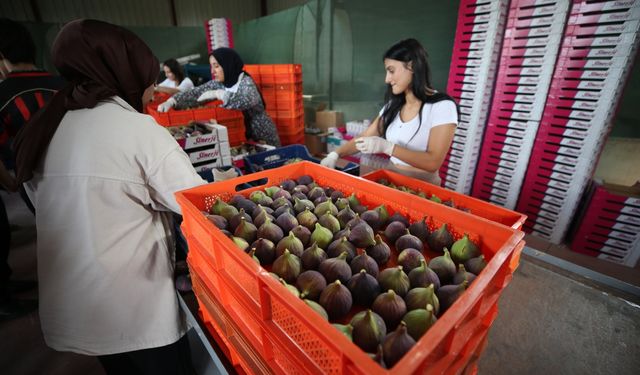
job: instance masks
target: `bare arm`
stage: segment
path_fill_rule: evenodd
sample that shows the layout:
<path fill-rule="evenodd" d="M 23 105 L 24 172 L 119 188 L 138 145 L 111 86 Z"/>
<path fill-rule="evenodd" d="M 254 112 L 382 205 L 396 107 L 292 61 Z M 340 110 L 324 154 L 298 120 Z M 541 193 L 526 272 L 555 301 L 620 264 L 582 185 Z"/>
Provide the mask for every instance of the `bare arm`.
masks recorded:
<path fill-rule="evenodd" d="M 436 172 L 442 164 L 451 145 L 457 125 L 452 123 L 437 126 L 431 129 L 428 144 L 427 151 L 413 151 L 395 144 L 393 151 L 393 156 L 409 164 L 414 167 L 430 172 Z"/>
<path fill-rule="evenodd" d="M 180 90 L 176 88 L 173 88 L 161 86 L 157 86 L 155 89 L 155 91 L 166 93 L 172 95 L 176 93 L 180 92 Z"/>
<path fill-rule="evenodd" d="M 340 157 L 347 156 L 354 154 L 358 152 L 355 145 L 355 138 L 342 145 L 337 149 L 335 151 Z M 378 126 L 379 120 L 381 122 L 380 117 L 376 117 L 376 118 L 363 133 L 359 135 L 359 137 L 366 136 L 379 136 Z"/>

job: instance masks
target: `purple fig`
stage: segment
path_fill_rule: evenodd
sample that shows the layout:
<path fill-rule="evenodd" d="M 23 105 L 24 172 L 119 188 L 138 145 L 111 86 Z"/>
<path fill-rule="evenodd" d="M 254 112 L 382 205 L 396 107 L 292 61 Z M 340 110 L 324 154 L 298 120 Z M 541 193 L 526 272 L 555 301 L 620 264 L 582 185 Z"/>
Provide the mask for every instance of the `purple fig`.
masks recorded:
<path fill-rule="evenodd" d="M 327 253 L 328 257 L 333 258 L 338 256 L 344 252 L 347 252 L 347 258 L 346 260 L 349 264 L 356 255 L 356 248 L 352 243 L 348 241 L 346 237 L 342 237 L 342 238 L 334 240 L 327 248 Z"/>
<path fill-rule="evenodd" d="M 377 296 L 372 305 L 372 310 L 381 316 L 385 322 L 387 328 L 394 329 L 400 322 L 403 316 L 406 314 L 407 310 L 406 305 L 402 297 L 397 295 L 393 290 L 388 290 L 388 291 Z"/>
<path fill-rule="evenodd" d="M 407 332 L 406 324 L 402 321 L 397 329 L 386 336 L 383 342 L 383 346 L 384 360 L 387 366 L 391 368 L 417 343 Z"/>
<path fill-rule="evenodd" d="M 391 243 L 395 243 L 397 239 L 406 233 L 407 227 L 402 222 L 398 221 L 391 221 L 387 226 L 384 232 L 386 239 Z"/>
<path fill-rule="evenodd" d="M 259 260 L 261 264 L 266 265 L 270 264 L 274 261 L 275 257 L 275 246 L 272 241 L 264 238 L 260 238 L 251 244 L 251 247 L 255 249 L 255 255 Z"/>
<path fill-rule="evenodd" d="M 458 270 L 454 276 L 452 280 L 452 283 L 457 285 L 462 283 L 466 280 L 470 285 L 476 277 L 476 275 L 472 273 L 466 271 L 466 270 L 463 264 L 459 264 L 458 266 Z"/>
<path fill-rule="evenodd" d="M 471 259 L 467 261 L 464 265 L 466 270 L 476 275 L 480 275 L 478 274 L 486 267 L 487 263 L 485 260 L 484 255 L 479 256 Z"/>
<path fill-rule="evenodd" d="M 336 280 L 336 281 L 328 285 L 322 292 L 320 296 L 319 303 L 326 311 L 332 320 L 339 319 L 347 315 L 352 306 L 352 296 L 348 289 L 342 284 L 340 280 Z"/>
<path fill-rule="evenodd" d="M 410 283 L 407 275 L 403 270 L 401 266 L 388 268 L 380 272 L 378 279 L 380 285 L 382 290 L 392 290 L 401 297 L 405 296 L 408 291 L 410 287 Z"/>
<path fill-rule="evenodd" d="M 378 265 L 382 265 L 386 264 L 390 257 L 391 251 L 389 247 L 382 239 L 380 235 L 375 235 L 375 244 L 367 248 L 366 249 L 367 254 L 376 261 Z"/>
<path fill-rule="evenodd" d="M 317 222 L 317 218 L 316 215 L 307 208 L 303 211 L 299 213 L 298 214 L 296 218 L 298 220 L 299 224 L 305 227 L 310 230 L 310 231 L 315 229 L 315 226 Z"/>
<path fill-rule="evenodd" d="M 410 274 L 410 271 L 420 266 L 421 262 L 425 260 L 424 256 L 423 256 L 419 250 L 412 248 L 406 248 L 399 254 L 397 262 L 403 269 L 406 274 Z"/>
<path fill-rule="evenodd" d="M 433 270 L 437 274 L 441 284 L 446 284 L 452 279 L 456 272 L 455 264 L 452 260 L 450 256 L 449 252 L 445 247 L 444 251 L 444 255 L 436 257 L 430 260 L 428 267 Z"/>
<path fill-rule="evenodd" d="M 405 216 L 404 216 L 398 212 L 396 212 L 391 216 L 389 217 L 388 222 L 390 224 L 393 222 L 400 222 L 405 225 L 404 226 L 405 228 L 410 226 L 409 221 Z"/>
<path fill-rule="evenodd" d="M 354 343 L 359 347 L 366 352 L 373 352 L 379 346 L 386 335 L 387 330 L 383 319 L 377 314 L 371 310 L 367 310 L 359 313 L 354 316 L 349 325 L 353 327 L 352 335 Z"/>
<path fill-rule="evenodd" d="M 319 298 L 320 294 L 324 289 L 327 285 L 325 278 L 319 272 L 312 270 L 307 270 L 299 275 L 296 281 L 296 286 L 300 293 L 300 298 L 306 299 L 316 300 Z"/>
<path fill-rule="evenodd" d="M 214 224 L 217 228 L 222 229 L 227 229 L 228 223 L 226 219 L 220 215 L 206 214 L 207 219 Z"/>
<path fill-rule="evenodd" d="M 411 289 L 421 287 L 427 287 L 432 283 L 437 290 L 440 286 L 440 281 L 437 274 L 427 266 L 426 260 L 421 260 L 420 265 L 412 270 L 410 272 L 408 275 L 410 282 Z"/>
<path fill-rule="evenodd" d="M 306 185 L 310 184 L 315 181 L 314 180 L 310 175 L 303 175 L 299 177 L 296 180 L 299 186 L 300 185 Z"/>
<path fill-rule="evenodd" d="M 377 278 L 379 271 L 379 267 L 376 261 L 365 252 L 364 250 L 361 254 L 353 258 L 350 263 L 351 268 L 354 275 L 364 269 L 366 272 L 375 278 Z"/>
<path fill-rule="evenodd" d="M 445 248 L 450 249 L 454 242 L 452 235 L 447 228 L 447 224 L 445 222 L 438 230 L 431 233 L 430 234 L 427 240 L 428 245 L 431 250 L 439 253 L 443 252 Z"/>
<path fill-rule="evenodd" d="M 294 232 L 289 232 L 289 235 L 284 237 L 277 243 L 276 250 L 276 258 L 283 254 L 285 249 L 287 249 L 293 254 L 299 257 L 301 256 L 304 250 L 304 246 L 300 240 L 292 233 Z"/>
<path fill-rule="evenodd" d="M 427 218 L 426 216 L 421 220 L 415 222 L 409 226 L 409 232 L 413 235 L 417 237 L 424 243 L 426 243 L 429 236 L 430 232 L 429 228 L 426 222 Z"/>
<path fill-rule="evenodd" d="M 305 246 L 309 245 L 311 234 L 310 230 L 302 225 L 298 225 L 291 230 L 298 239 L 300 239 L 304 246 Z"/>
<path fill-rule="evenodd" d="M 361 223 L 352 228 L 348 239 L 357 247 L 362 248 L 366 248 L 375 245 L 376 243 L 373 230 L 367 223 Z"/>
<path fill-rule="evenodd" d="M 459 297 L 463 294 L 467 287 L 468 283 L 469 282 L 465 281 L 461 284 L 457 285 L 445 285 L 436 291 L 436 294 L 440 303 L 440 308 L 443 313 L 447 311 L 448 308 L 452 306 Z"/>
<path fill-rule="evenodd" d="M 286 249 L 283 254 L 275 260 L 272 267 L 272 271 L 280 277 L 289 283 L 294 283 L 299 274 L 301 270 L 301 266 L 300 259 L 296 256 L 292 254 Z"/>
<path fill-rule="evenodd" d="M 347 285 L 352 294 L 355 303 L 364 306 L 370 306 L 371 304 L 380 293 L 379 285 L 375 277 L 369 274 L 363 269 L 352 276 Z"/>
<path fill-rule="evenodd" d="M 382 221 L 378 212 L 379 211 L 373 210 L 367 210 L 360 215 L 361 219 L 365 221 L 374 231 L 377 231 L 382 225 Z"/>
<path fill-rule="evenodd" d="M 284 233 L 287 233 L 293 230 L 293 228 L 299 225 L 298 220 L 291 214 L 287 212 L 286 212 L 276 218 L 275 223 L 282 229 Z"/>
<path fill-rule="evenodd" d="M 348 263 L 346 261 L 347 255 L 346 251 L 339 256 L 335 258 L 329 258 L 325 260 L 319 265 L 318 270 L 325 278 L 328 283 L 332 283 L 336 280 L 339 280 L 344 283 L 348 282 L 352 275 L 351 270 Z"/>
<path fill-rule="evenodd" d="M 423 248 L 423 244 L 421 240 L 416 236 L 410 234 L 409 230 L 407 229 L 404 234 L 397 239 L 395 243 L 396 251 L 400 252 L 408 248 L 412 248 L 421 251 Z"/>
<path fill-rule="evenodd" d="M 305 249 L 301 256 L 301 260 L 303 269 L 308 270 L 317 270 L 320 264 L 321 263 L 328 258 L 328 257 L 324 250 L 317 246 L 317 243 L 314 242 L 309 248 Z"/>

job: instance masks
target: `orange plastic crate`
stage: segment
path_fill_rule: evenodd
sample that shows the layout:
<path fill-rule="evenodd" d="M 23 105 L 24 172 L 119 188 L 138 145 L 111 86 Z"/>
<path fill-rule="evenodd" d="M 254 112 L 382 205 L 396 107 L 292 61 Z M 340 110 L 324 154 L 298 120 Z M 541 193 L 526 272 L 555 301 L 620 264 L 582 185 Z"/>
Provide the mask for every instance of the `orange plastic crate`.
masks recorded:
<path fill-rule="evenodd" d="M 501 207 L 492 204 L 482 200 L 459 193 L 413 178 L 405 176 L 401 174 L 386 170 L 376 170 L 361 177 L 365 179 L 376 182 L 380 179 L 385 179 L 396 185 L 403 186 L 416 190 L 423 191 L 426 195 L 428 200 L 433 193 L 443 201 L 452 200 L 456 206 L 461 206 L 470 210 L 471 214 L 517 229 L 521 229 L 526 219 L 526 215 Z M 416 194 L 411 197 L 417 198 Z M 388 189 L 396 190 L 391 188 Z"/>
<path fill-rule="evenodd" d="M 283 95 L 283 92 L 290 92 L 302 95 L 303 90 L 302 83 L 296 83 L 278 84 L 272 83 L 268 84 L 263 81 L 261 88 L 263 95 L 268 95 L 266 96 L 272 95 L 274 96 L 279 95 Z"/>
<path fill-rule="evenodd" d="M 307 162 L 301 162 L 179 192 L 175 195 L 182 209 L 184 220 L 182 225 L 190 250 L 207 259 L 208 268 L 204 267 L 195 270 L 199 277 L 205 277 L 218 283 L 211 287 L 227 313 L 233 309 L 237 315 L 232 319 L 251 320 L 262 328 L 262 349 L 254 348 L 256 352 L 263 353 L 287 373 L 315 374 L 320 373 L 368 374 L 458 373 L 473 366 L 483 347 L 487 332 L 497 314 L 497 301 L 505 286 L 509 283 L 518 264 L 523 245 L 523 233 L 512 228 L 424 199 L 407 199 L 406 193 L 386 188 L 367 180 Z M 371 207 L 384 203 L 390 214 L 398 211 L 415 221 L 427 215 L 433 218 L 433 225 L 438 226 L 445 222 L 449 224 L 455 237 L 467 232 L 479 245 L 489 263 L 463 295 L 392 369 L 386 371 L 374 364 L 366 354 L 313 312 L 300 300 L 293 298 L 265 269 L 254 262 L 204 216 L 201 212 L 211 206 L 217 197 L 227 200 L 239 190 L 244 194 L 306 174 L 312 176 L 319 185 L 332 187 L 348 195 L 354 192 L 362 204 Z M 264 185 L 242 190 L 242 184 L 266 178 Z M 237 312 L 233 306 L 242 306 Z"/>
<path fill-rule="evenodd" d="M 170 125 L 173 126 L 181 125 L 185 125 L 189 123 L 194 120 L 194 115 L 193 110 L 188 109 L 186 110 L 175 110 L 171 109 L 168 113 L 169 115 Z"/>
<path fill-rule="evenodd" d="M 147 113 L 153 117 L 158 124 L 166 127 L 171 125 L 168 113 L 161 113 L 157 111 L 157 102 L 155 105 L 152 103 L 147 106 Z"/>
<path fill-rule="evenodd" d="M 260 74 L 302 74 L 302 66 L 299 64 L 259 64 L 257 66 L 259 70 Z M 252 69 L 254 69 L 252 65 Z"/>
<path fill-rule="evenodd" d="M 304 128 L 304 118 L 303 114 L 291 118 L 289 117 L 274 117 L 273 119 L 279 129 L 282 128 L 293 128 L 297 129 L 300 128 Z"/>

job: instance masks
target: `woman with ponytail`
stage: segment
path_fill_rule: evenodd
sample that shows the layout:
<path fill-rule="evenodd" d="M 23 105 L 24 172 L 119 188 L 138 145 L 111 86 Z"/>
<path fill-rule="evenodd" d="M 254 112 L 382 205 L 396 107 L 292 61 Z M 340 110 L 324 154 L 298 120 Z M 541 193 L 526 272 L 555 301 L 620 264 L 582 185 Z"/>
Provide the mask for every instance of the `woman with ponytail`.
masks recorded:
<path fill-rule="evenodd" d="M 322 160 L 321 164 L 334 169 L 338 157 L 354 154 L 359 151 L 365 154 L 387 154 L 390 158 L 386 168 L 439 185 L 440 181 L 438 171 L 451 145 L 458 120 L 457 106 L 451 97 L 434 89 L 431 84 L 427 53 L 420 43 L 414 39 L 406 39 L 395 44 L 385 53 L 383 59 L 386 72 L 385 81 L 387 88 L 384 107 L 380 111 L 378 116 L 360 136 L 343 145 Z"/>

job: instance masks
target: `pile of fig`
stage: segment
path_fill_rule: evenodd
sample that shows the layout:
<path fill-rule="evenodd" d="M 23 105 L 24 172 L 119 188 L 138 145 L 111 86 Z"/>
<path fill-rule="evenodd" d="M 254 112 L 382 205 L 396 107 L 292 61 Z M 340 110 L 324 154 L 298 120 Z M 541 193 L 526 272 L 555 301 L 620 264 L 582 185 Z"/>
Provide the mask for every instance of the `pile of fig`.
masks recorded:
<path fill-rule="evenodd" d="M 391 216 L 385 206 L 365 207 L 355 194 L 346 195 L 330 187 L 320 187 L 308 174 L 295 179 L 284 180 L 280 184 L 246 194 L 236 194 L 227 202 L 218 198 L 204 215 L 255 261 L 271 272 L 294 297 L 300 299 L 384 367 L 391 368 L 456 301 L 487 264 L 479 248 L 466 234 L 457 240 L 446 223 L 439 227 L 426 217 L 413 221 L 398 211 Z"/>
<path fill-rule="evenodd" d="M 419 190 L 415 190 L 405 186 L 394 184 L 386 179 L 382 178 L 375 181 L 382 185 L 413 194 L 425 199 L 428 199 L 437 203 L 440 203 L 450 207 L 458 209 L 465 212 L 471 212 L 468 208 L 458 205 L 451 199 L 444 201 L 441 198 L 434 194 L 429 195 L 423 191 Z"/>

